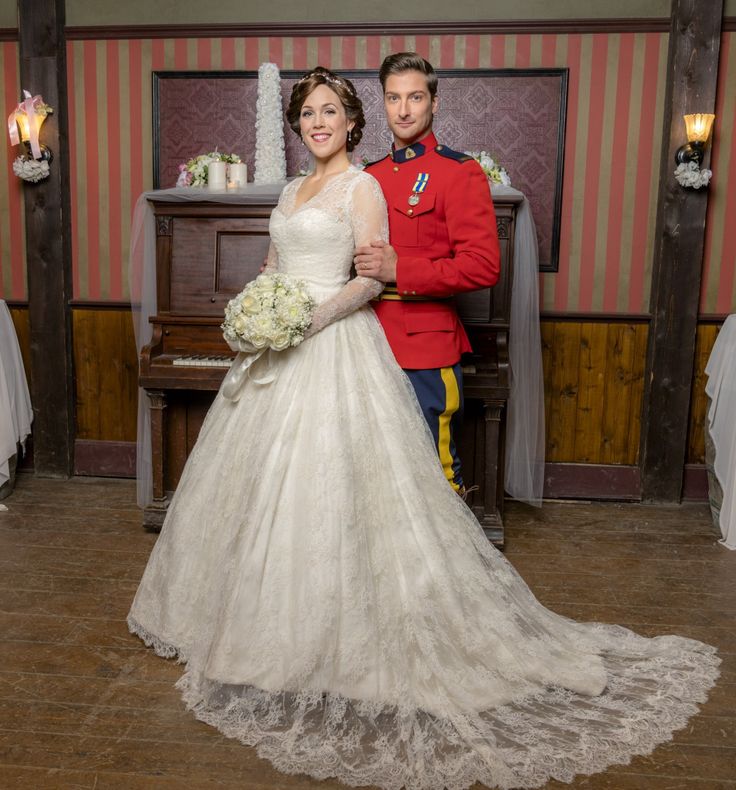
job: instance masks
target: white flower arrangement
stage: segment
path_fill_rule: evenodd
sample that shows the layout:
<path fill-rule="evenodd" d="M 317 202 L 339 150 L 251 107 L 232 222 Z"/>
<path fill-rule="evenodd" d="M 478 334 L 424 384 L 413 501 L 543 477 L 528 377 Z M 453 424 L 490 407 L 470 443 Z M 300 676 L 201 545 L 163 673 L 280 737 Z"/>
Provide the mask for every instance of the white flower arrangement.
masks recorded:
<path fill-rule="evenodd" d="M 216 151 L 199 155 L 190 159 L 185 163 L 179 165 L 179 176 L 176 183 L 176 187 L 198 187 L 205 186 L 207 183 L 209 165 L 214 162 L 220 161 L 233 164 L 242 162 L 240 155 L 234 154 L 224 154 Z"/>
<path fill-rule="evenodd" d="M 505 186 L 511 186 L 511 179 L 506 169 L 495 161 L 491 155 L 484 150 L 479 152 L 464 152 L 468 155 L 473 157 L 480 165 L 483 171 L 491 183 L 501 184 Z"/>
<path fill-rule="evenodd" d="M 36 183 L 48 177 L 50 173 L 49 163 L 45 160 L 36 160 L 31 157 L 18 156 L 13 163 L 13 171 L 15 175 L 25 181 L 29 182 Z"/>
<path fill-rule="evenodd" d="M 258 184 L 283 182 L 286 178 L 286 163 L 283 128 L 283 116 L 279 70 L 275 63 L 263 63 L 259 68 L 256 122 L 256 145 L 254 183 Z"/>
<path fill-rule="evenodd" d="M 304 338 L 304 334 L 311 322 L 315 304 L 303 282 L 280 273 L 271 274 L 265 273 L 248 283 L 241 293 L 228 302 L 225 311 L 225 320 L 221 327 L 226 341 L 232 348 L 247 352 L 269 348 L 277 352 L 300 344 Z"/>
<path fill-rule="evenodd" d="M 701 169 L 696 161 L 691 161 L 680 163 L 674 172 L 675 178 L 681 186 L 697 189 L 707 186 L 712 176 L 712 171 L 709 169 Z"/>

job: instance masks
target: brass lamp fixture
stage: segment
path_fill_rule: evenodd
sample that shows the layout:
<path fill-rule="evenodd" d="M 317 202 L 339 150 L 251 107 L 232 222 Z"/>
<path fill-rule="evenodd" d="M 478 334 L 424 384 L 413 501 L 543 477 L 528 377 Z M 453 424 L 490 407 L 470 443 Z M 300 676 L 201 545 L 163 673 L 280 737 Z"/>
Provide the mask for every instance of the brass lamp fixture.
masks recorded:
<path fill-rule="evenodd" d="M 714 114 L 697 113 L 683 116 L 685 121 L 688 143 L 678 149 L 675 157 L 678 164 L 690 162 L 695 162 L 699 168 L 702 163 L 706 144 L 710 136 L 715 118 Z"/>

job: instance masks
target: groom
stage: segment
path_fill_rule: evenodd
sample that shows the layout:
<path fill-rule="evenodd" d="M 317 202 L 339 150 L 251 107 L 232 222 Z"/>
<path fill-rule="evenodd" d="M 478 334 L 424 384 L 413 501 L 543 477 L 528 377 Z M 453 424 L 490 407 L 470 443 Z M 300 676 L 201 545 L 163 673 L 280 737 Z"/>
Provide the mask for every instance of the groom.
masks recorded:
<path fill-rule="evenodd" d="M 447 479 L 460 495 L 465 493 L 454 437 L 459 429 L 462 406 L 462 375 L 459 358 L 472 348 L 451 299 L 454 294 L 490 287 L 498 281 L 500 257 L 494 210 L 487 179 L 475 159 L 438 143 L 432 132 L 433 115 L 437 108 L 437 77 L 431 64 L 415 53 L 396 53 L 385 58 L 378 74 L 383 88 L 386 118 L 394 139 L 390 154 L 365 168 L 380 182 L 388 207 L 390 244 L 379 242 L 355 250 L 356 273 L 388 284 L 374 306 L 396 358 L 409 377 L 433 435 Z"/>

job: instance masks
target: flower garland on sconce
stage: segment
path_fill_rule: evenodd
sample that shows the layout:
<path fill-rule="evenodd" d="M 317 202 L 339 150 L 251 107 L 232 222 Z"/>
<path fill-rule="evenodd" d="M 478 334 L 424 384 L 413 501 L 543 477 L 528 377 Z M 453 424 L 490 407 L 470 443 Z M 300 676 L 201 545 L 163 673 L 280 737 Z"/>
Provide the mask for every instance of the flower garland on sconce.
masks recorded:
<path fill-rule="evenodd" d="M 714 121 L 716 115 L 699 113 L 684 115 L 688 142 L 677 150 L 675 157 L 677 167 L 674 173 L 676 180 L 682 187 L 696 189 L 707 186 L 712 176 L 712 170 L 705 168 L 701 168 L 706 145 L 710 136 Z"/>
<path fill-rule="evenodd" d="M 696 161 L 683 162 L 679 164 L 674 172 L 675 178 L 680 185 L 687 188 L 699 189 L 708 185 L 712 176 L 712 170 L 705 168 L 701 169 Z"/>
<path fill-rule="evenodd" d="M 17 145 L 22 142 L 26 148 L 26 153 L 17 157 L 13 163 L 13 171 L 15 175 L 27 182 L 36 183 L 48 177 L 50 173 L 50 164 L 53 159 L 52 151 L 39 141 L 40 130 L 48 115 L 53 114 L 53 108 L 44 102 L 41 95 L 32 96 L 28 91 L 24 90 L 24 98 L 8 116 L 8 129 L 11 145 Z"/>

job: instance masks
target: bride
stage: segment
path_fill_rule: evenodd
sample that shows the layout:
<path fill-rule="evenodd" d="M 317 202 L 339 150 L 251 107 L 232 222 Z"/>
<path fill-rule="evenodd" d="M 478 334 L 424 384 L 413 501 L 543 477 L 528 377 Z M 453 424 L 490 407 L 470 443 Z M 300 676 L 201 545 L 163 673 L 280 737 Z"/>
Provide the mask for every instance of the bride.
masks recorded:
<path fill-rule="evenodd" d="M 359 142 L 365 117 L 351 81 L 319 68 L 295 85 L 286 118 L 315 158 L 314 172 L 287 184 L 271 217 L 269 267 L 304 280 L 318 305 L 305 343 L 272 356 L 267 384 L 247 376 L 236 401 L 218 394 L 189 459 L 131 609 L 128 626 L 161 656 L 177 658 L 187 666 L 178 684 L 187 705 L 198 718 L 249 745 L 281 771 L 336 778 L 347 784 L 430 790 L 467 787 L 477 781 L 493 788 L 539 787 L 552 777 L 565 781 L 647 753 L 686 724 L 719 676 L 714 648 L 676 635 L 646 639 L 618 626 L 570 621 L 543 608 L 508 562 L 487 541 L 470 511 L 447 484 L 412 386 L 396 362 L 368 302 L 383 287 L 373 279 L 349 278 L 354 248 L 387 237 L 386 209 L 377 181 L 349 164 L 348 153 Z"/>

